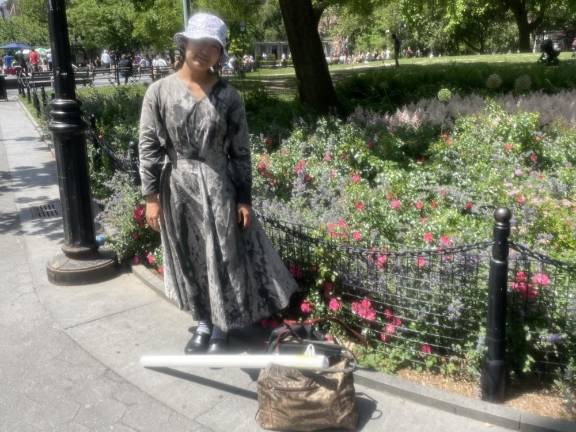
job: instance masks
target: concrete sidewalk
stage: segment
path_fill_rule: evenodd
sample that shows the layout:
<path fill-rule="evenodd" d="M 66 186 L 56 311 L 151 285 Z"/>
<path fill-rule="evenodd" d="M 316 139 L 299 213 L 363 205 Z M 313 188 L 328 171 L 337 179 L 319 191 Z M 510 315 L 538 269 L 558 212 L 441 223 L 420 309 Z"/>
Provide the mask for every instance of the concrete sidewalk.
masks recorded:
<path fill-rule="evenodd" d="M 13 98 L 8 102 L 0 102 L 0 239 L 4 253 L 0 263 L 0 379 L 0 431 L 12 432 L 35 431 L 261 431 L 254 419 L 257 408 L 255 374 L 236 369 L 175 371 L 161 372 L 144 369 L 138 365 L 139 356 L 148 353 L 180 354 L 190 335 L 191 318 L 155 293 L 132 274 L 126 273 L 106 283 L 73 287 L 59 287 L 49 284 L 46 277 L 46 262 L 59 251 L 62 240 L 62 227 L 60 217 L 39 217 L 37 207 L 59 199 L 54 158 L 18 102 Z M 425 431 L 464 430 L 471 432 L 509 430 L 438 410 L 357 385 L 361 415 L 359 431 Z"/>

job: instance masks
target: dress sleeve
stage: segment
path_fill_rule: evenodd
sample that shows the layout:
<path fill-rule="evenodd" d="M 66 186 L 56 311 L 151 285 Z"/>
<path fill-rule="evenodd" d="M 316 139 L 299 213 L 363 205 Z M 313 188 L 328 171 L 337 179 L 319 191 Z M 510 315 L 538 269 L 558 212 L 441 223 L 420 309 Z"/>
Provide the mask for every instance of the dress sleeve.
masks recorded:
<path fill-rule="evenodd" d="M 164 161 L 164 153 L 158 135 L 158 124 L 157 113 L 158 111 L 156 94 L 149 88 L 144 96 L 139 127 L 139 170 L 142 184 L 141 189 L 144 196 L 159 192 L 161 169 Z"/>
<path fill-rule="evenodd" d="M 233 180 L 236 188 L 237 196 L 237 203 L 252 205 L 252 184 L 251 161 L 249 136 L 245 110 L 242 102 L 239 96 L 237 96 L 229 109 L 227 138 L 229 141 L 229 157 Z"/>

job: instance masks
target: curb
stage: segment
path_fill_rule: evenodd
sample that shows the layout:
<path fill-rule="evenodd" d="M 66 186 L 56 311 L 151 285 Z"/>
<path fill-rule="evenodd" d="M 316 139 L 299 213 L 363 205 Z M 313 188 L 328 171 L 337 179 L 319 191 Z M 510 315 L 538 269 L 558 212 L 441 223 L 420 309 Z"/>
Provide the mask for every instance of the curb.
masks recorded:
<path fill-rule="evenodd" d="M 576 432 L 576 423 L 522 412 L 500 405 L 477 400 L 446 392 L 414 383 L 386 374 L 365 369 L 359 369 L 354 374 L 357 383 L 371 389 L 400 397 L 414 402 L 461 416 L 522 432 Z M 174 301 L 167 298 L 164 293 L 163 280 L 143 265 L 139 264 L 131 266 L 134 275 L 168 302 L 177 305 Z"/>

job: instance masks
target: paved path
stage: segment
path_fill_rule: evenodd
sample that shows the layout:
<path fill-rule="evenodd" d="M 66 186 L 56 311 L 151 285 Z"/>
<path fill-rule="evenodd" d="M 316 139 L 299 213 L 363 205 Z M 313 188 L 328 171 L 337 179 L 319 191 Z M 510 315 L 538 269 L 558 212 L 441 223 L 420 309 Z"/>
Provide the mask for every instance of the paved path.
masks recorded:
<path fill-rule="evenodd" d="M 145 286 L 131 274 L 123 274 L 110 282 L 76 287 L 57 287 L 47 283 L 45 267 L 47 260 L 58 252 L 62 241 L 62 228 L 60 218 L 37 218 L 33 208 L 58 198 L 54 159 L 27 116 L 13 97 L 11 102 L 0 102 L 0 243 L 4 252 L 0 263 L 0 432 L 53 431 L 170 431 L 260 431 L 254 417 L 257 408 L 254 374 L 234 369 L 159 372 L 140 368 L 138 358 L 145 353 L 180 353 L 189 337 L 190 318 Z M 360 397 L 361 420 L 359 431 L 424 431 L 465 430 L 469 432 L 504 431 L 504 429 L 461 417 L 358 386 L 357 391 L 365 394 Z"/>

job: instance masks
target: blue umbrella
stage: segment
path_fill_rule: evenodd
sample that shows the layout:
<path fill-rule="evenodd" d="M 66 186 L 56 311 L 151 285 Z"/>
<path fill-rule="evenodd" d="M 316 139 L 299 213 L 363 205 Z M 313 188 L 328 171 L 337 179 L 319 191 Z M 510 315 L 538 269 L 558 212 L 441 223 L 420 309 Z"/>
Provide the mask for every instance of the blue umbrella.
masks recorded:
<path fill-rule="evenodd" d="M 10 43 L 0 46 L 0 49 L 27 49 L 31 48 L 31 46 L 27 44 L 18 42 L 8 42 Z"/>

